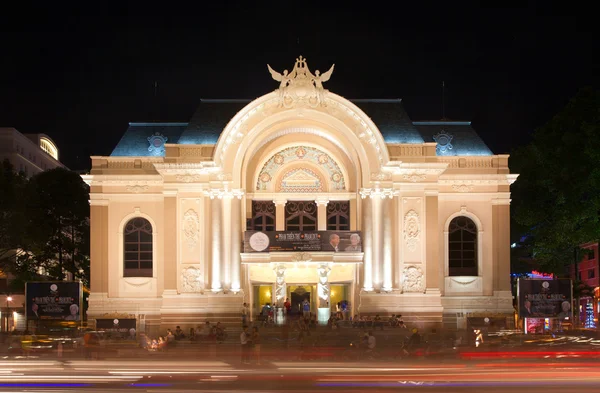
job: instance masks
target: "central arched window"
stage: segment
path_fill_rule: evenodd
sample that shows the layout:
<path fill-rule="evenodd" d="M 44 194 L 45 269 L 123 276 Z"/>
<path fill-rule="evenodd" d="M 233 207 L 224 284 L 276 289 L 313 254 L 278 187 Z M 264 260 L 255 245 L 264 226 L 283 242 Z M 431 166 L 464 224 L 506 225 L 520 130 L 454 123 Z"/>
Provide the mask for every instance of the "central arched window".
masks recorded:
<path fill-rule="evenodd" d="M 124 247 L 124 277 L 152 277 L 153 273 L 153 243 L 152 226 L 149 221 L 141 217 L 136 217 L 127 222 L 125 226 L 123 235 Z"/>
<path fill-rule="evenodd" d="M 476 224 L 469 218 L 464 216 L 460 216 L 455 218 L 450 222 L 448 231 L 449 271 L 449 276 L 478 276 L 477 242 L 478 230 Z"/>
<path fill-rule="evenodd" d="M 285 207 L 286 219 L 286 230 L 291 231 L 317 231 L 317 206 L 315 202 L 309 201 L 288 201 Z"/>

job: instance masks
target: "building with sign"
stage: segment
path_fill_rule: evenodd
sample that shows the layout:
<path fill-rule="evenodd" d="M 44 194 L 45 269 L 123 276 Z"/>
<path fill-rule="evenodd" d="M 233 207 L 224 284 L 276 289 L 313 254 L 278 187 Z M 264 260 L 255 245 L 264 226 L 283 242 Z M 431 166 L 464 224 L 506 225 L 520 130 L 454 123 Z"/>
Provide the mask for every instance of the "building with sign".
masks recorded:
<path fill-rule="evenodd" d="M 83 177 L 91 187 L 91 288 L 88 316 L 91 320 L 116 311 L 139 318 L 139 328 L 150 331 L 175 326 L 194 326 L 208 319 L 239 323 L 243 301 L 255 316 L 266 303 L 282 305 L 289 298 L 292 314 L 308 310 L 323 320 L 340 303 L 348 306 L 348 314 L 402 314 L 407 322 L 462 327 L 468 315 L 513 316 L 510 277 L 509 208 L 511 183 L 518 177 L 509 172 L 507 155 L 494 155 L 466 121 L 411 121 L 399 99 L 347 99 L 323 88 L 333 71 L 311 73 L 305 58 L 299 57 L 291 72 L 280 73 L 267 67 L 280 87 L 254 100 L 203 100 L 188 123 L 131 123 L 110 157 L 92 157 L 92 171 Z"/>

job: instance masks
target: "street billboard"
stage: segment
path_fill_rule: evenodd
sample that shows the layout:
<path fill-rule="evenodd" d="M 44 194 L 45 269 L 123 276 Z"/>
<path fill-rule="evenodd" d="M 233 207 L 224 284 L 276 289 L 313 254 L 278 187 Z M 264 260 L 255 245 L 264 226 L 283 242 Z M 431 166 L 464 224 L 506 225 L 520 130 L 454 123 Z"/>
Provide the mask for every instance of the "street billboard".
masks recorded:
<path fill-rule="evenodd" d="M 25 287 L 26 309 L 25 308 L 27 320 L 52 320 L 81 321 L 82 289 L 82 284 L 79 282 L 57 281 L 49 281 L 47 282 L 27 282 Z"/>
<path fill-rule="evenodd" d="M 256 231 L 246 231 L 244 235 L 244 252 L 248 253 L 265 252 L 288 252 L 309 251 L 316 252 L 320 251 L 339 252 L 362 252 L 362 237 L 360 231 L 272 231 L 268 232 Z"/>
<path fill-rule="evenodd" d="M 110 334 L 113 336 L 119 336 L 124 338 L 129 337 L 135 336 L 137 324 L 137 320 L 134 318 L 101 318 L 96 320 L 96 330 L 105 332 Z"/>
<path fill-rule="evenodd" d="M 572 318 L 572 312 L 571 308 L 572 302 L 572 283 L 570 279 L 524 279 L 520 278 L 518 282 L 519 316 L 522 318 L 557 318 L 561 319 Z"/>

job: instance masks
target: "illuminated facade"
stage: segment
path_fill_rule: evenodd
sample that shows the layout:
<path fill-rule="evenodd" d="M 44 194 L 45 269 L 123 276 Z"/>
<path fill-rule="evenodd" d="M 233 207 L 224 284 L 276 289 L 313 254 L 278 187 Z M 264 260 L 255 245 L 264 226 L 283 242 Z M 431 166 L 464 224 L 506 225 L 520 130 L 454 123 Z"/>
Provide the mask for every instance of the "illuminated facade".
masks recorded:
<path fill-rule="evenodd" d="M 55 143 L 46 134 L 23 134 L 14 128 L 0 128 L 0 160 L 8 159 L 11 163 L 16 171 L 24 173 L 28 177 L 44 171 L 58 167 L 64 167 L 59 160 L 59 151 Z"/>
<path fill-rule="evenodd" d="M 411 122 L 399 100 L 348 100 L 323 88 L 334 68 L 323 74 L 310 72 L 305 59 L 299 58 L 292 71 L 281 74 L 268 67 L 280 88 L 255 100 L 203 100 L 188 123 L 132 123 L 110 157 L 92 157 L 92 171 L 83 177 L 91 187 L 91 291 L 88 314 L 90 319 L 109 313 L 135 314 L 142 328 L 150 332 L 177 325 L 191 327 L 208 319 L 239 323 L 242 303 L 247 301 L 255 315 L 264 302 L 281 303 L 289 297 L 295 310 L 306 297 L 313 312 L 324 320 L 339 301 L 347 300 L 351 314 L 403 314 L 405 321 L 464 328 L 466 316 L 479 314 L 512 316 L 509 230 L 510 186 L 517 176 L 509 173 L 507 155 L 493 155 L 466 121 Z M 311 239 L 315 234 L 324 243 L 309 251 L 289 245 L 263 249 L 261 245 L 301 232 Z M 336 245 L 326 246 L 332 232 L 340 233 Z M 250 234 L 262 232 L 250 243 Z"/>

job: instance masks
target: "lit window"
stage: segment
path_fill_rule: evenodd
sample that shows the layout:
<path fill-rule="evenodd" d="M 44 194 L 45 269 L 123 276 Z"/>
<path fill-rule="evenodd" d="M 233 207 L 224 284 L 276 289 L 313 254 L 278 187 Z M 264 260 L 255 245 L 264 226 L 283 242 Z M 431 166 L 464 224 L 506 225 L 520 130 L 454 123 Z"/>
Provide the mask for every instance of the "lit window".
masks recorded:
<path fill-rule="evenodd" d="M 56 160 L 58 160 L 58 150 L 56 146 L 49 139 L 45 138 L 40 138 L 40 148 L 55 159 Z"/>

